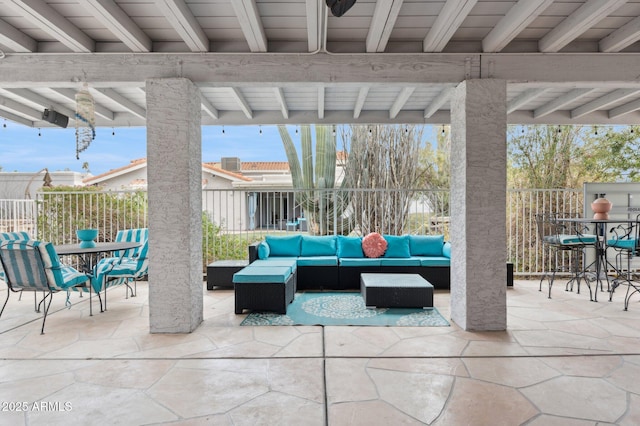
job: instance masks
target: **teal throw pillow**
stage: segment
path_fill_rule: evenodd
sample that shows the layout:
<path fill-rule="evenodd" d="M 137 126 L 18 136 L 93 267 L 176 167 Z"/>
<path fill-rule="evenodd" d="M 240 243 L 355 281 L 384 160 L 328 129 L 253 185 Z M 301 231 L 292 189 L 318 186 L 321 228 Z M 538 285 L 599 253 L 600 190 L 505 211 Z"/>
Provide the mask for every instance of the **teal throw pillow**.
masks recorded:
<path fill-rule="evenodd" d="M 397 236 L 385 235 L 384 237 L 388 244 L 387 249 L 383 257 L 388 258 L 407 258 L 411 256 L 410 251 L 410 244 L 409 239 L 407 235 L 403 236 Z"/>
<path fill-rule="evenodd" d="M 343 258 L 364 258 L 364 254 L 362 248 L 362 237 L 356 237 L 338 236 L 337 247 L 338 245 L 337 251 L 338 257 Z"/>
<path fill-rule="evenodd" d="M 268 244 L 264 241 L 262 241 L 258 246 L 258 258 L 261 259 L 266 259 L 269 257 L 270 253 L 270 248 Z"/>
<path fill-rule="evenodd" d="M 302 235 L 301 252 L 301 256 L 307 257 L 314 256 L 336 256 L 336 236 L 312 236 Z"/>
<path fill-rule="evenodd" d="M 410 249 L 410 254 L 413 256 L 442 256 L 443 254 L 444 235 L 409 235 Z"/>
<path fill-rule="evenodd" d="M 451 244 L 450 242 L 446 242 L 443 246 L 443 256 L 446 257 L 451 258 Z"/>
<path fill-rule="evenodd" d="M 296 257 L 300 256 L 301 244 L 301 235 L 295 235 L 293 236 L 266 236 L 265 240 L 269 247 L 271 257 Z"/>

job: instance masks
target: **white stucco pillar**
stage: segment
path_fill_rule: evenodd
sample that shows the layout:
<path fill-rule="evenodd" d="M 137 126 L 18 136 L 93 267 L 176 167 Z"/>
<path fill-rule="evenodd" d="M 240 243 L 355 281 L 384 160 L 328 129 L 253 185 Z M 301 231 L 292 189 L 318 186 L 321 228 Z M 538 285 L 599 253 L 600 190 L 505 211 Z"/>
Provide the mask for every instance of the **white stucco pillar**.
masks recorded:
<path fill-rule="evenodd" d="M 483 79 L 463 81 L 455 90 L 451 100 L 451 208 L 450 239 L 452 243 L 451 270 L 451 316 L 453 321 L 466 330 L 506 330 L 506 112 L 506 84 L 505 80 Z"/>
<path fill-rule="evenodd" d="M 190 80 L 182 78 L 167 78 L 146 80 L 147 118 L 147 159 L 149 239 L 149 283 L 150 333 L 187 333 L 193 331 L 203 320 L 202 235 L 201 103 L 199 91 Z"/>

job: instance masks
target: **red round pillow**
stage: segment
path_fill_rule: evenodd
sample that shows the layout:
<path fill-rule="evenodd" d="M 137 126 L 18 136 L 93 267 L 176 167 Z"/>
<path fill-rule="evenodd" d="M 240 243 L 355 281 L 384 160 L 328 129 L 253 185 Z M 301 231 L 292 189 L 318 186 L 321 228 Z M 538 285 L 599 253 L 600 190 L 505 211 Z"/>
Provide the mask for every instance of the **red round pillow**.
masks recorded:
<path fill-rule="evenodd" d="M 380 234 L 376 232 L 372 232 L 365 236 L 362 241 L 362 248 L 364 253 L 366 257 L 373 258 L 377 258 L 382 256 L 385 252 L 387 248 L 387 242 Z"/>

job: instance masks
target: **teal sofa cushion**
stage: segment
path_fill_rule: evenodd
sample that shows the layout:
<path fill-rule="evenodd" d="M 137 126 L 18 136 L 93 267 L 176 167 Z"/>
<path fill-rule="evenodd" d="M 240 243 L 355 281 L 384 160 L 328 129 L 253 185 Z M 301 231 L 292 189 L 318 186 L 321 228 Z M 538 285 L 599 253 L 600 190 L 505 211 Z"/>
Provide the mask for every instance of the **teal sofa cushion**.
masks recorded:
<path fill-rule="evenodd" d="M 233 283 L 285 283 L 291 275 L 291 268 L 284 266 L 260 266 L 256 267 L 248 266 L 233 275 Z"/>
<path fill-rule="evenodd" d="M 269 257 L 270 253 L 270 249 L 268 244 L 264 241 L 263 241 L 259 243 L 257 252 L 258 254 L 258 259 L 266 259 Z"/>
<path fill-rule="evenodd" d="M 400 236 L 385 235 L 384 237 L 387 242 L 387 249 L 384 254 L 383 258 L 408 258 L 411 256 L 410 251 L 410 244 L 408 235 Z"/>
<path fill-rule="evenodd" d="M 362 237 L 356 237 L 338 236 L 337 243 L 337 254 L 339 258 L 364 258 L 364 254 L 362 248 Z"/>
<path fill-rule="evenodd" d="M 384 257 L 380 259 L 381 262 L 381 266 L 421 266 L 421 262 L 420 258 L 415 257 L 399 258 L 401 257 L 395 258 L 388 258 Z"/>
<path fill-rule="evenodd" d="M 298 257 L 297 262 L 298 266 L 338 266 L 338 260 L 337 256 L 312 256 L 310 257 Z"/>
<path fill-rule="evenodd" d="M 340 261 L 340 266 L 350 267 L 365 266 L 381 266 L 381 258 L 366 258 L 340 258 L 339 263 Z"/>
<path fill-rule="evenodd" d="M 306 257 L 317 256 L 335 256 L 337 247 L 336 240 L 336 236 L 312 236 L 302 235 L 301 250 L 300 256 Z"/>
<path fill-rule="evenodd" d="M 450 258 L 443 256 L 430 256 L 428 257 L 421 257 L 420 260 L 420 265 L 424 267 L 425 266 L 450 266 Z"/>
<path fill-rule="evenodd" d="M 282 266 L 289 267 L 293 273 L 295 272 L 297 267 L 297 258 L 291 257 L 276 257 L 278 258 L 259 259 L 251 263 L 250 266 L 255 267 L 261 267 Z"/>
<path fill-rule="evenodd" d="M 278 257 L 296 257 L 300 256 L 302 235 L 284 236 L 271 236 L 267 235 L 264 239 L 269 246 L 270 252 L 270 256 Z"/>
<path fill-rule="evenodd" d="M 410 235 L 409 237 L 410 249 L 411 256 L 441 256 L 443 253 L 444 235 Z"/>

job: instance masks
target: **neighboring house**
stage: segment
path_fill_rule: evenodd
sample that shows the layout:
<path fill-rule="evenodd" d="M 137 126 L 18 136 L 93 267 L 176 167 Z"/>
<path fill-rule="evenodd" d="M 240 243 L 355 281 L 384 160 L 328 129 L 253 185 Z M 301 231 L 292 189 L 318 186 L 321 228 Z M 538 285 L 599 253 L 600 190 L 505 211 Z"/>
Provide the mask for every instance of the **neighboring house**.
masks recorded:
<path fill-rule="evenodd" d="M 83 186 L 82 180 L 86 175 L 81 173 L 69 171 L 57 171 L 47 173 L 46 168 L 37 172 L 0 172 L 0 232 L 26 231 L 34 236 L 36 211 L 35 194 L 45 186 Z"/>
<path fill-rule="evenodd" d="M 229 230 L 249 230 L 258 228 L 279 229 L 286 229 L 286 222 L 304 216 L 304 212 L 296 202 L 288 161 L 272 161 L 242 162 L 238 157 L 225 157 L 219 162 L 207 162 L 202 164 L 203 209 L 216 224 L 225 226 Z M 95 176 L 82 174 L 75 172 L 50 172 L 52 186 L 62 185 L 69 186 L 97 186 L 107 191 L 147 190 L 147 162 L 145 158 L 133 160 L 126 165 Z M 35 194 L 44 184 L 45 171 L 34 173 L 0 173 L 0 199 L 16 199 L 35 198 Z M 341 182 L 345 154 L 339 151 L 336 167 L 336 175 Z"/>
<path fill-rule="evenodd" d="M 58 171 L 48 172 L 44 169 L 38 172 L 0 172 L 0 199 L 12 199 L 16 200 L 31 199 L 35 199 L 35 193 L 48 183 L 44 179 L 48 179 L 51 186 L 83 186 L 83 180 L 87 175 L 83 173 L 68 171 Z"/>

